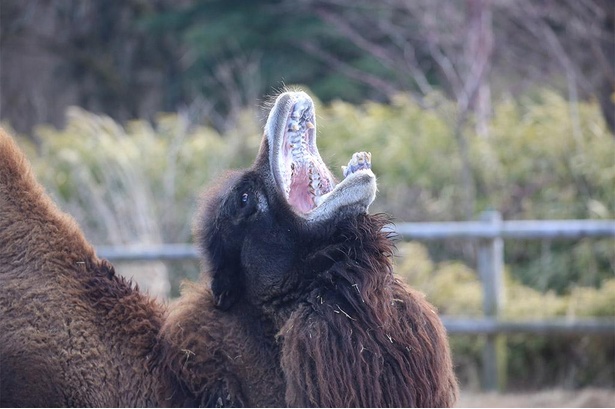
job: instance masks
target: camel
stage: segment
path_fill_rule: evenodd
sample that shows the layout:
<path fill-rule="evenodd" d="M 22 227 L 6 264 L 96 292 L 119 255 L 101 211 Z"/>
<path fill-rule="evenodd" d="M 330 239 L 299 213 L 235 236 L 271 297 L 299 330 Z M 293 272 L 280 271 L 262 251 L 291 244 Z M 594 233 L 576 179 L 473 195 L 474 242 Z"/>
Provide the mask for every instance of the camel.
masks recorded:
<path fill-rule="evenodd" d="M 314 103 L 304 92 L 285 92 L 278 97 L 268 117 L 259 153 L 250 169 L 227 172 L 202 195 L 200 209 L 194 221 L 195 240 L 202 256 L 203 272 L 201 280 L 186 286 L 180 298 L 168 306 L 159 303 L 116 274 L 111 264 L 97 256 L 72 218 L 58 210 L 37 182 L 26 160 L 9 135 L 0 131 L 0 406 L 209 406 L 432 407 L 453 406 L 458 392 L 445 330 L 434 308 L 421 295 L 394 276 L 392 262 L 394 240 L 384 227 L 390 220 L 383 214 L 368 214 L 377 189 L 369 152 L 356 152 L 344 170 L 344 178 L 338 182 L 322 160 L 317 148 Z"/>

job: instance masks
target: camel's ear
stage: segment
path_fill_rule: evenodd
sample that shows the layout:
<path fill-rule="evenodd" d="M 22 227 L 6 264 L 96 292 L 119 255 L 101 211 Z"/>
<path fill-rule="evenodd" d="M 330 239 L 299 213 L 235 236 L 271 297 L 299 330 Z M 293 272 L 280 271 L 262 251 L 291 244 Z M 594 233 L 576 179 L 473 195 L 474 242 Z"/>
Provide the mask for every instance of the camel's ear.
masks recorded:
<path fill-rule="evenodd" d="M 241 287 L 236 273 L 229 271 L 219 271 L 214 272 L 211 286 L 212 292 L 214 296 L 216 307 L 225 310 L 229 309 L 238 299 L 241 291 Z"/>
<path fill-rule="evenodd" d="M 240 257 L 241 251 L 241 238 L 237 238 L 237 234 L 226 221 L 227 217 L 219 214 L 230 211 L 222 198 L 209 204 L 199 219 L 197 230 L 197 235 L 201 251 L 208 261 L 208 274 L 211 280 L 211 288 L 214 298 L 216 307 L 223 310 L 229 309 L 237 300 L 240 296 L 243 288 Z"/>
<path fill-rule="evenodd" d="M 238 257 L 230 256 L 236 253 L 224 248 L 221 240 L 215 240 L 210 247 L 210 253 L 212 256 L 212 275 L 211 288 L 214 296 L 216 307 L 223 310 L 227 310 L 236 302 L 240 295 L 243 287 L 240 275 L 240 267 Z"/>

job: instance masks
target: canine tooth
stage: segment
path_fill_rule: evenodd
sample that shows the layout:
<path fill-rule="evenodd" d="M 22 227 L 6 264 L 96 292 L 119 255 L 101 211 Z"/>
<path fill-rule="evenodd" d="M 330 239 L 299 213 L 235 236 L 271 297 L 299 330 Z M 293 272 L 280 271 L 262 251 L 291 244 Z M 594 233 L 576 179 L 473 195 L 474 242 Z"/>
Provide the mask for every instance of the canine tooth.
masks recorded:
<path fill-rule="evenodd" d="M 344 171 L 344 175 L 345 177 L 349 174 L 353 173 L 361 169 L 371 169 L 371 153 L 367 152 L 357 152 L 353 154 L 353 155 L 346 168 L 342 167 Z"/>
<path fill-rule="evenodd" d="M 309 121 L 307 122 L 306 123 L 306 127 L 309 129 L 314 129 L 315 127 L 313 123 Z"/>
<path fill-rule="evenodd" d="M 292 126 L 290 127 L 292 131 L 298 131 L 300 128 L 298 124 L 294 123 L 290 125 Z"/>
<path fill-rule="evenodd" d="M 317 192 L 317 190 L 315 186 L 311 183 L 308 186 L 308 191 L 311 195 L 312 196 L 319 196 L 319 192 Z"/>

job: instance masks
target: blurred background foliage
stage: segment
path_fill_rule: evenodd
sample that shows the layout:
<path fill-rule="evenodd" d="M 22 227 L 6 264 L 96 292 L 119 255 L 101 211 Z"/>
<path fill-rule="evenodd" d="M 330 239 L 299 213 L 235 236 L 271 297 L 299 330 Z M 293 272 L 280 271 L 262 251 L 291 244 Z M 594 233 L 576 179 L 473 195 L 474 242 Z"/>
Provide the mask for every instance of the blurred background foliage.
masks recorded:
<path fill-rule="evenodd" d="M 196 195 L 224 169 L 250 166 L 260 144 L 262 110 L 246 109 L 235 127 L 222 134 L 210 127 L 192 124 L 184 114 L 161 114 L 152 122 L 142 120 L 132 121 L 123 126 L 109 118 L 73 108 L 67 112 L 67 126 L 61 129 L 45 126 L 37 127 L 37 154 L 34 159 L 41 178 L 64 208 L 80 221 L 92 241 L 98 244 L 164 243 L 187 242 L 191 239 L 190 221 L 195 209 Z M 474 199 L 477 211 L 499 208 L 505 219 L 614 219 L 615 188 L 615 140 L 606 128 L 596 103 L 579 103 L 581 133 L 577 136 L 572 135 L 566 100 L 546 89 L 533 99 L 507 100 L 494 106 L 492 136 L 486 139 L 468 131 L 470 163 L 477 186 Z M 448 115 L 455 106 L 440 95 L 431 96 L 437 108 L 423 108 L 401 93 L 392 104 L 370 102 L 359 105 L 338 101 L 328 104 L 317 102 L 320 152 L 340 178 L 339 168 L 358 148 L 373 152 L 373 169 L 379 177 L 379 195 L 371 210 L 393 215 L 395 221 L 464 220 L 460 204 L 463 186 L 459 180 L 462 163 Z M 511 240 L 506 243 L 506 259 L 516 280 L 540 291 L 554 291 L 559 294 L 569 293 L 578 285 L 598 287 L 614 276 L 613 239 L 580 239 L 555 241 Z M 473 264 L 473 253 L 454 241 L 430 246 L 431 255 L 436 261 L 459 258 Z"/>
<path fill-rule="evenodd" d="M 529 390 L 548 387 L 578 388 L 592 386 L 613 388 L 615 369 L 612 364 L 615 353 L 615 344 L 612 337 L 593 337 L 580 335 L 554 336 L 527 334 L 515 334 L 506 337 L 508 390 Z M 437 263 L 433 261 L 426 246 L 417 242 L 399 243 L 399 256 L 396 271 L 406 281 L 425 293 L 428 299 L 438 308 L 440 313 L 452 316 L 482 316 L 482 286 L 476 272 L 460 261 L 445 261 Z M 589 287 L 576 287 L 568 293 L 561 295 L 551 290 L 546 292 L 524 285 L 507 270 L 505 287 L 506 293 L 502 318 L 512 320 L 546 320 L 558 317 L 578 318 L 611 317 L 615 316 L 615 278 L 605 279 L 601 288 Z M 469 335 L 450 336 L 457 374 L 463 386 L 470 389 L 480 389 L 482 350 L 485 343 L 485 337 Z"/>
<path fill-rule="evenodd" d="M 269 98 L 288 84 L 299 84 L 316 99 L 320 153 L 337 175 L 355 150 L 371 151 L 380 191 L 371 211 L 390 213 L 396 221 L 442 221 L 475 219 L 482 210 L 498 209 L 505 219 L 615 219 L 615 38 L 613 31 L 615 8 L 610 0 L 466 0 L 462 1 L 426 0 L 244 0 L 238 1 L 148 0 L 3 0 L 0 4 L 0 115 L 3 125 L 16 131 L 39 177 L 62 209 L 75 216 L 91 241 L 100 246 L 191 242 L 191 222 L 201 190 L 225 169 L 249 166 L 258 150 Z M 507 240 L 505 246 L 507 304 L 503 313 L 506 318 L 615 317 L 615 242 L 611 239 Z M 615 388 L 614 337 L 556 337 L 517 335 L 507 337 L 510 386 L 524 388 L 554 385 L 572 387 L 594 385 Z M 483 295 L 475 268 L 475 248 L 470 241 L 452 240 L 440 242 L 398 244 L 397 272 L 422 292 L 446 315 L 481 316 Z M 153 294 L 177 296 L 182 278 L 197 279 L 199 270 L 193 263 L 119 265 L 118 271 L 139 281 Z M 466 386 L 477 387 L 483 338 L 457 335 L 451 339 L 459 376 Z"/>

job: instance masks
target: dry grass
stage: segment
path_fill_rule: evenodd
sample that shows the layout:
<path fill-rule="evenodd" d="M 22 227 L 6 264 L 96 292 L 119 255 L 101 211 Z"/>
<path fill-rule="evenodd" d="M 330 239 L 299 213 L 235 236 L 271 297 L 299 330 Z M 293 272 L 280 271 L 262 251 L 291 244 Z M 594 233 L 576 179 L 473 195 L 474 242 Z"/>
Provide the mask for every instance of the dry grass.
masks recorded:
<path fill-rule="evenodd" d="M 556 389 L 525 393 L 508 393 L 504 394 L 490 393 L 478 393 L 462 391 L 457 407 L 463 408 L 466 407 L 526 407 L 576 407 L 580 408 L 591 407 L 615 407 L 615 389 L 586 389 L 573 391 Z"/>

